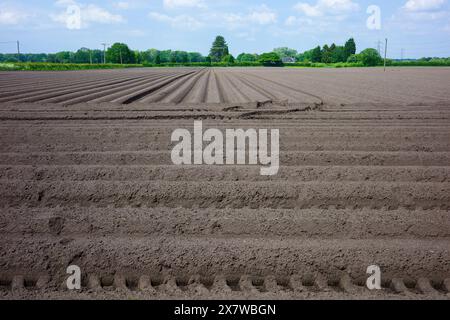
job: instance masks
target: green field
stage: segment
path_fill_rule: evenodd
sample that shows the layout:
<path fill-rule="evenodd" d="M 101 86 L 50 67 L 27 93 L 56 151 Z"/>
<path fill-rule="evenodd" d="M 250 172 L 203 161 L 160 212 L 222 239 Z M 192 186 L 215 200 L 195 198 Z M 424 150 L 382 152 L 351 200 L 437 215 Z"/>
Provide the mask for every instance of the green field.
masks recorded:
<path fill-rule="evenodd" d="M 13 62 L 9 63 L 0 63 L 0 70 L 3 71 L 57 71 L 80 70 L 86 70 L 109 69 L 117 69 L 139 67 L 143 67 L 143 65 L 137 64 L 76 64 L 54 63 L 22 63 Z"/>
<path fill-rule="evenodd" d="M 152 68 L 171 67 L 264 67 L 261 63 L 254 62 L 252 63 L 235 63 L 231 64 L 223 63 L 173 63 L 151 64 L 85 64 L 63 63 L 26 63 L 8 62 L 6 63 L 0 63 L 0 71 L 59 71 L 82 70 L 117 69 L 144 67 Z M 299 62 L 298 63 L 286 64 L 280 67 L 295 68 L 343 68 L 366 67 L 361 63 L 325 63 Z M 450 61 L 397 61 L 387 60 L 387 66 L 394 67 L 450 67 Z M 383 66 L 381 64 L 377 66 Z"/>

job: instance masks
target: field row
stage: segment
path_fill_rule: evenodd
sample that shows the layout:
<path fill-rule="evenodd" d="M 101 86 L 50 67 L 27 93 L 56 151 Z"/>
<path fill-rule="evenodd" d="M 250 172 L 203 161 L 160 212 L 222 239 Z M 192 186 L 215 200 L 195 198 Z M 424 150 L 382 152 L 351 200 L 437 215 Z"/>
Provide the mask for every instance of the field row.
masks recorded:
<path fill-rule="evenodd" d="M 363 239 L 367 237 L 371 239 L 413 239 L 435 239 L 450 238 L 450 212 L 445 210 L 436 210 L 432 211 L 399 209 L 395 210 L 351 209 L 269 209 L 265 208 L 253 209 L 192 209 L 159 207 L 155 208 L 93 208 L 89 207 L 53 208 L 33 208 L 21 207 L 3 209 L 1 216 L 0 233 L 12 237 L 21 235 L 36 236 L 49 234 L 54 237 L 69 238 L 78 237 L 125 236 L 135 238 L 165 236 L 170 237 L 183 236 L 211 238 L 226 237 L 240 238 L 263 237 L 270 239 L 284 238 L 301 239 Z M 33 221 L 33 230 L 28 227 L 28 221 Z"/>
<path fill-rule="evenodd" d="M 419 104 L 424 105 L 432 105 L 450 102 L 450 96 L 446 87 L 449 80 L 447 69 L 395 69 L 388 74 L 376 69 L 372 70 L 371 77 L 367 75 L 366 69 L 352 69 L 340 70 L 248 68 L 212 68 L 206 69 L 184 68 L 168 69 L 139 69 L 49 73 L 38 72 L 28 73 L 3 73 L 0 82 L 0 102 L 24 102 L 57 103 L 68 105 L 88 102 L 93 103 L 109 102 L 121 104 L 142 103 L 149 104 L 153 103 L 188 104 L 240 103 L 274 101 L 279 103 L 291 102 L 336 104 L 343 103 L 379 103 L 399 105 Z"/>
<path fill-rule="evenodd" d="M 64 166 L 54 165 L 12 165 L 0 165 L 0 180 L 47 181 L 172 181 L 196 181 L 200 182 L 215 181 L 282 181 L 290 182 L 335 181 L 399 182 L 450 182 L 450 166 L 314 166 L 282 166 L 276 176 L 260 176 L 260 166 L 199 166 L 143 165 L 122 165 L 118 166 L 98 165 L 68 165 Z"/>
<path fill-rule="evenodd" d="M 333 206 L 340 208 L 381 208 L 386 207 L 392 210 L 399 208 L 407 208 L 413 210 L 417 208 L 450 210 L 450 187 L 449 183 L 352 182 L 272 182 L 268 181 L 254 182 L 195 182 L 181 181 L 175 182 L 163 181 L 141 182 L 137 181 L 129 182 L 92 181 L 36 182 L 17 180 L 0 181 L 0 189 L 2 196 L 1 207 L 18 207 L 24 205 L 30 207 L 54 207 L 61 206 L 68 207 L 76 205 L 98 207 L 164 207 L 205 208 L 311 208 L 315 207 L 326 208 Z"/>

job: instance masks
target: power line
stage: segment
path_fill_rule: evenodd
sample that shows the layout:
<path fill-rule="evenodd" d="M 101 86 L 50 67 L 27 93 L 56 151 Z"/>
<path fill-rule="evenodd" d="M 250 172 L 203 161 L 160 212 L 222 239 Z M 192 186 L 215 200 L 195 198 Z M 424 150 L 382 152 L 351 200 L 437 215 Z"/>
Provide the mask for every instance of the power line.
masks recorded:
<path fill-rule="evenodd" d="M 381 42 L 379 39 L 377 42 L 377 50 L 380 55 L 381 55 Z"/>
<path fill-rule="evenodd" d="M 19 59 L 20 61 L 20 56 L 21 52 L 20 51 L 20 41 L 16 40 L 17 41 L 8 41 L 0 42 L 0 44 L 16 44 L 17 48 L 18 61 Z"/>

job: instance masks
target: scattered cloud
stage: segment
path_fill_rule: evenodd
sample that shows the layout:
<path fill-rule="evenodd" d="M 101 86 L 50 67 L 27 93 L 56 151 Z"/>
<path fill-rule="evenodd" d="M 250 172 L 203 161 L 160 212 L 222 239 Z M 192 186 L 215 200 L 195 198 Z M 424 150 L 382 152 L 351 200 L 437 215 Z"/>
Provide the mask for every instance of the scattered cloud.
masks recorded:
<path fill-rule="evenodd" d="M 419 29 L 423 26 L 417 24 L 421 22 L 441 21 L 448 20 L 450 15 L 450 10 L 443 8 L 443 7 L 447 0 L 408 0 L 403 7 L 399 10 L 398 14 L 394 15 L 392 20 L 399 20 L 398 23 L 403 24 L 411 23 L 410 29 Z"/>
<path fill-rule="evenodd" d="M 166 23 L 175 28 L 186 28 L 190 30 L 195 30 L 207 26 L 224 27 L 230 30 L 235 30 L 247 26 L 252 29 L 277 23 L 277 13 L 265 5 L 262 5 L 257 7 L 251 8 L 245 13 L 224 13 L 209 10 L 195 16 L 186 14 L 176 15 L 172 15 L 156 12 L 150 12 L 149 17 L 153 20 Z"/>
<path fill-rule="evenodd" d="M 29 18 L 30 14 L 23 11 L 19 9 L 12 8 L 4 6 L 0 6 L 0 25 L 17 25 L 23 22 Z"/>
<path fill-rule="evenodd" d="M 113 5 L 115 8 L 123 10 L 127 10 L 130 9 L 131 5 L 129 2 L 123 1 L 118 1 L 120 2 L 115 2 Z"/>
<path fill-rule="evenodd" d="M 152 6 L 152 1 L 144 0 L 118 0 L 114 2 L 113 1 L 112 5 L 115 9 L 125 11 L 129 10 L 142 9 L 148 8 Z"/>
<path fill-rule="evenodd" d="M 253 22 L 262 25 L 272 24 L 277 22 L 277 16 L 276 12 L 272 10 L 268 7 L 265 5 L 263 5 L 253 10 L 249 13 L 247 17 L 250 22 Z"/>
<path fill-rule="evenodd" d="M 356 11 L 359 9 L 359 5 L 351 0 L 318 0 L 316 4 L 312 5 L 308 3 L 302 2 L 297 3 L 293 8 L 300 13 L 309 17 L 315 17 L 332 16 L 345 15 Z"/>
<path fill-rule="evenodd" d="M 171 16 L 163 14 L 156 12 L 150 12 L 149 15 L 150 18 L 157 21 L 169 24 L 174 28 L 178 28 L 185 29 L 194 30 L 198 29 L 203 26 L 203 23 L 191 16 L 183 14 L 184 15 Z"/>
<path fill-rule="evenodd" d="M 205 8 L 206 6 L 205 2 L 202 0 L 163 0 L 163 4 L 165 8 L 169 9 L 182 8 Z"/>
<path fill-rule="evenodd" d="M 216 17 L 219 21 L 223 21 L 228 29 L 234 29 L 239 28 L 243 26 L 265 26 L 270 25 L 276 23 L 278 18 L 277 13 L 265 5 L 260 5 L 262 6 L 252 8 L 248 12 L 244 14 L 240 13 L 228 13 L 220 14 Z"/>
<path fill-rule="evenodd" d="M 439 9 L 443 6 L 446 1 L 447 0 L 408 0 L 404 6 L 403 8 L 408 11 L 412 12 L 425 11 L 435 10 Z"/>
<path fill-rule="evenodd" d="M 125 19 L 121 15 L 112 13 L 103 8 L 93 4 L 80 4 L 73 0 L 59 0 L 54 4 L 59 7 L 65 7 L 65 10 L 57 14 L 51 14 L 50 16 L 53 21 L 60 23 L 65 24 L 68 29 L 77 29 L 86 28 L 95 23 L 104 24 L 113 24 L 125 22 Z"/>
<path fill-rule="evenodd" d="M 290 16 L 284 21 L 284 25 L 287 26 L 291 27 L 298 26 L 312 25 L 313 24 L 313 20 L 311 18 L 299 17 L 294 16 Z"/>

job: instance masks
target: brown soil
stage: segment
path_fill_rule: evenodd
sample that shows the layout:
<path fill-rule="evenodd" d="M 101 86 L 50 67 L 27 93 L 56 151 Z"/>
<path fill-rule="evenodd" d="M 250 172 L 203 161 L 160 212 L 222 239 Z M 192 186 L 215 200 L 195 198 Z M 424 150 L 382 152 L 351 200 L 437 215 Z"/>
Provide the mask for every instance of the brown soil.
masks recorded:
<path fill-rule="evenodd" d="M 182 68 L 178 69 L 138 69 L 71 72 L 0 72 L 0 298 L 39 299 L 112 299 L 213 299 L 217 298 L 288 299 L 448 299 L 450 295 L 450 90 L 450 68 L 390 69 L 385 73 L 378 69 L 281 69 L 259 68 L 201 69 Z M 273 177 L 259 176 L 259 166 L 172 166 L 170 135 L 175 128 L 192 128 L 194 119 L 203 120 L 204 127 L 224 128 L 274 128 L 280 130 L 280 172 Z M 78 264 L 83 270 L 83 288 L 81 292 L 69 292 L 63 288 L 66 266 Z M 375 292 L 365 289 L 366 268 L 374 263 L 382 268 L 383 290 Z"/>

